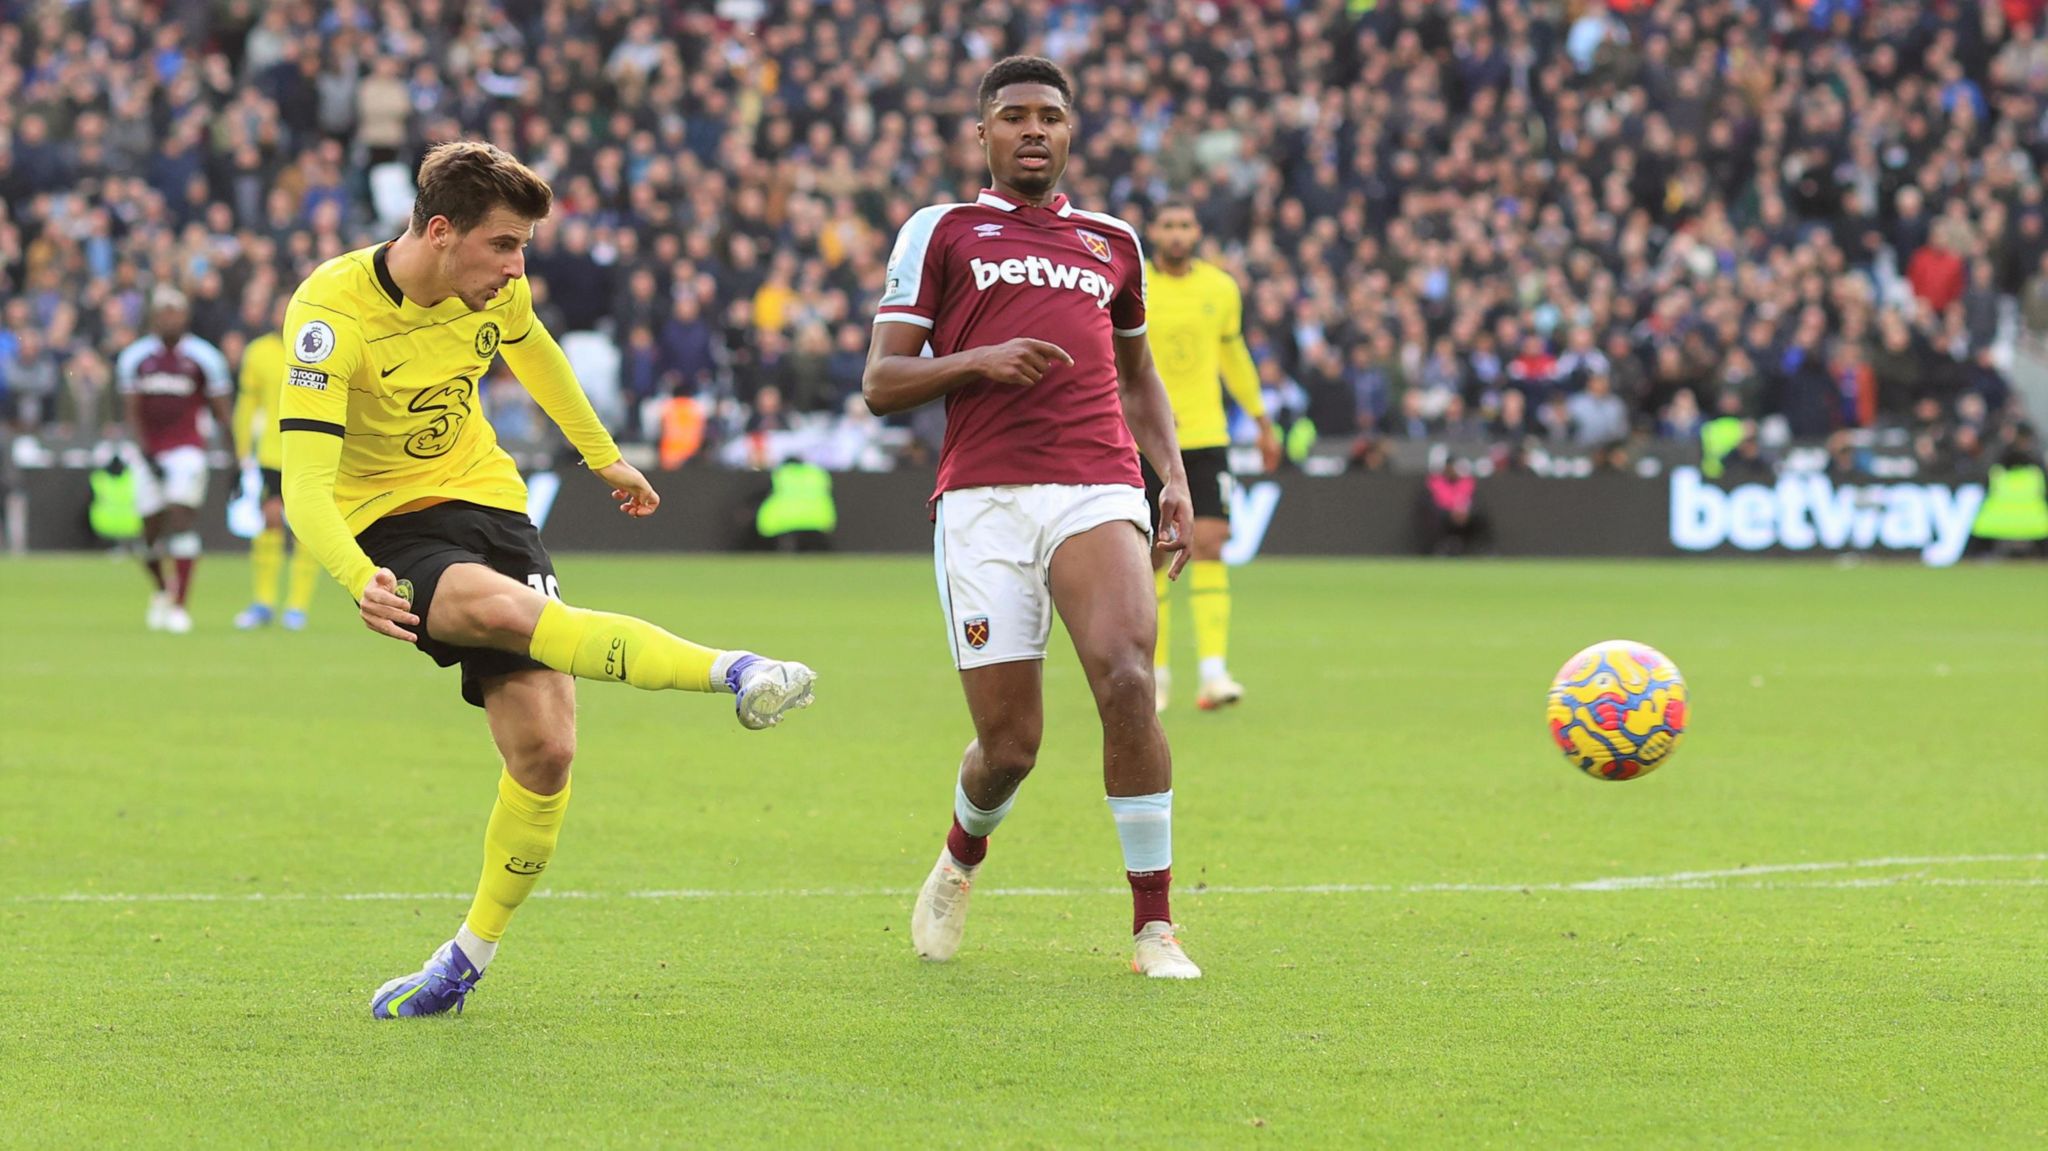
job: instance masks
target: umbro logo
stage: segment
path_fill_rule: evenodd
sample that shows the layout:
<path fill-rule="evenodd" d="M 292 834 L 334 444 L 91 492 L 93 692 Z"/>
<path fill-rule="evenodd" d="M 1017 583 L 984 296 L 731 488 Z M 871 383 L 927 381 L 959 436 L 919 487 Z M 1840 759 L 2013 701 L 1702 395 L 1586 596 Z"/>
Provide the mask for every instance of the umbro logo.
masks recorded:
<path fill-rule="evenodd" d="M 978 237 L 988 240 L 1001 234 L 1004 225 L 996 223 L 984 223 L 975 226 L 974 230 Z"/>

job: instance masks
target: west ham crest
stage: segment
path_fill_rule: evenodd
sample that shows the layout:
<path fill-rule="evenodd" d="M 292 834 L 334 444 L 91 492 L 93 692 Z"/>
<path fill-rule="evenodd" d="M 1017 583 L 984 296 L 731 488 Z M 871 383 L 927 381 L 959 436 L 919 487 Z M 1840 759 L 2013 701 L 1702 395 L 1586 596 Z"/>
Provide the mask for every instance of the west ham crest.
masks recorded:
<path fill-rule="evenodd" d="M 1086 249 L 1097 258 L 1106 263 L 1112 261 L 1112 252 L 1110 243 L 1106 237 L 1084 229 L 1077 229 L 1077 234 Z"/>
<path fill-rule="evenodd" d="M 964 621 L 962 625 L 965 640 L 970 647 L 978 650 L 986 646 L 990 638 L 990 624 L 987 616 L 978 616 Z"/>

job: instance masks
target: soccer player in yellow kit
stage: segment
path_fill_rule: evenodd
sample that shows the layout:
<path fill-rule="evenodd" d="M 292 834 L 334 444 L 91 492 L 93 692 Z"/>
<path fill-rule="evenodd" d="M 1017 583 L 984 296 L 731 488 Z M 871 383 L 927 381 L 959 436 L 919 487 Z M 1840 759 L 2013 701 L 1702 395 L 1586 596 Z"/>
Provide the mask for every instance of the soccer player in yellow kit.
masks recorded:
<path fill-rule="evenodd" d="M 434 1014 L 459 1007 L 492 960 L 512 914 L 552 859 L 566 806 L 575 741 L 573 676 L 657 689 L 731 693 L 742 725 L 762 729 L 810 702 L 815 675 L 804 665 L 701 647 L 636 618 L 571 607 L 560 601 L 554 567 L 527 513 L 525 484 L 480 409 L 477 387 L 499 353 L 631 517 L 654 514 L 660 498 L 602 427 L 557 343 L 535 317 L 522 252 L 553 201 L 544 179 L 488 143 L 460 142 L 433 147 L 421 166 L 410 228 L 398 239 L 328 260 L 297 289 L 287 313 L 282 418 L 285 508 L 302 542 L 349 591 L 370 630 L 415 646 L 442 666 L 461 664 L 463 698 L 483 708 L 504 766 L 485 833 L 483 869 L 476 896 L 459 931 L 418 972 L 390 980 L 372 998 L 375 1018 Z"/>
<path fill-rule="evenodd" d="M 1200 676 L 1197 706 L 1205 711 L 1238 703 L 1245 691 L 1226 670 L 1230 603 L 1228 571 L 1221 552 L 1230 535 L 1229 513 L 1233 483 L 1228 460 L 1229 436 L 1222 399 L 1224 386 L 1242 409 L 1257 421 L 1259 449 L 1266 469 L 1277 466 L 1280 450 L 1241 331 L 1242 302 L 1238 286 L 1225 271 L 1194 256 L 1202 233 L 1191 203 L 1172 199 L 1154 211 L 1147 238 L 1151 256 L 1147 304 L 1151 350 L 1170 399 L 1193 503 L 1194 533 L 1189 581 Z M 1156 705 L 1163 712 L 1169 704 L 1170 581 L 1159 557 L 1155 556 L 1159 630 L 1155 652 Z M 1148 463 L 1145 467 L 1146 490 L 1156 512 L 1160 481 Z"/>
<path fill-rule="evenodd" d="M 281 332 L 287 301 L 278 299 L 271 329 L 251 339 L 244 351 L 239 372 L 239 393 L 233 415 L 233 437 L 238 460 L 255 463 L 261 473 L 264 526 L 251 544 L 252 596 L 251 605 L 235 617 L 236 628 L 247 630 L 268 626 L 276 616 L 278 575 L 291 537 L 283 519 L 282 446 L 278 423 L 285 358 Z M 308 549 L 294 546 L 292 552 L 286 606 L 280 621 L 287 630 L 302 630 L 319 571 L 318 561 Z"/>

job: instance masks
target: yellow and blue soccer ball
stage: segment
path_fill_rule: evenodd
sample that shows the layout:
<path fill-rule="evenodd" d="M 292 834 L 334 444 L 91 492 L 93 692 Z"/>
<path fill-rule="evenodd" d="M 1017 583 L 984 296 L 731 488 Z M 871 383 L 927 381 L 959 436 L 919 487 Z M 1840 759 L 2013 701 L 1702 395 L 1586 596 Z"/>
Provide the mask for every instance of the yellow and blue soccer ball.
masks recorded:
<path fill-rule="evenodd" d="M 1586 648 L 1567 661 L 1554 680 L 1548 696 L 1547 719 L 1551 735 L 1571 763 L 1590 776 L 1611 781 L 1630 780 L 1653 771 L 1670 757 L 1682 737 L 1688 718 L 1687 688 L 1674 662 L 1650 646 L 1628 640 L 1610 640 Z"/>

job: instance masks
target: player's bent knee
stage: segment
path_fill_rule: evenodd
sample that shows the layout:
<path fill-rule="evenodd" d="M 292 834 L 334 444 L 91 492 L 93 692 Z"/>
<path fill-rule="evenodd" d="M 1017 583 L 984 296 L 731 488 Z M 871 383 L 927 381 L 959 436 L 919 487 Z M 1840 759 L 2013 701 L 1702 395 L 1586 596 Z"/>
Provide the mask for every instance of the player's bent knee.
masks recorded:
<path fill-rule="evenodd" d="M 1142 653 L 1132 653 L 1116 659 L 1095 676 L 1091 684 L 1100 710 L 1105 713 L 1142 710 L 1146 715 L 1152 715 L 1156 707 L 1152 661 Z"/>
<path fill-rule="evenodd" d="M 574 731 L 539 733 L 513 742 L 502 748 L 509 772 L 521 785 L 539 794 L 553 794 L 566 785 L 576 750 Z"/>

